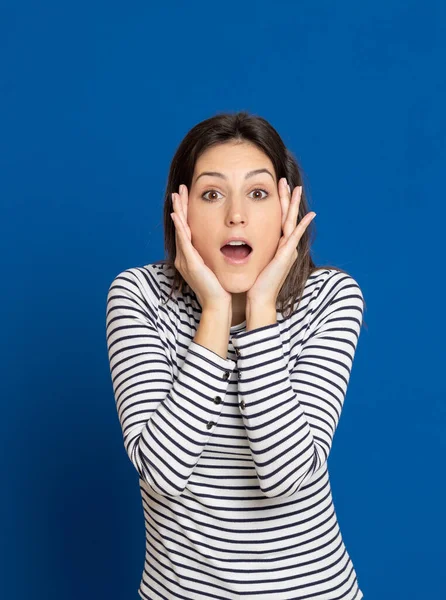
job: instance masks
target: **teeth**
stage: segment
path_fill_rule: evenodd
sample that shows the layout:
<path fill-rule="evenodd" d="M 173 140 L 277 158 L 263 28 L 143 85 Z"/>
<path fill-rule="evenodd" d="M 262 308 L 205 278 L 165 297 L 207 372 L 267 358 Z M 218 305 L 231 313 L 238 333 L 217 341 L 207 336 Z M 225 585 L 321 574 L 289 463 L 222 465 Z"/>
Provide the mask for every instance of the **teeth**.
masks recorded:
<path fill-rule="evenodd" d="M 227 245 L 248 245 L 244 242 L 240 241 L 231 241 L 230 243 L 229 241 Z"/>

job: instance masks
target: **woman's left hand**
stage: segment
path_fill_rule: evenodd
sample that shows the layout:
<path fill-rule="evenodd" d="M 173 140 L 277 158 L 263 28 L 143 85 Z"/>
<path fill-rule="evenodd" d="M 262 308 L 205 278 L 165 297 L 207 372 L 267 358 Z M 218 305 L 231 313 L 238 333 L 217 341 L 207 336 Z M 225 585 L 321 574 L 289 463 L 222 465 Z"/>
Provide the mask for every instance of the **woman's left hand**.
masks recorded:
<path fill-rule="evenodd" d="M 260 273 L 253 285 L 247 293 L 247 301 L 265 306 L 276 306 L 276 301 L 281 288 L 291 268 L 298 256 L 297 247 L 300 240 L 308 225 L 317 214 L 313 212 L 307 213 L 296 226 L 301 196 L 302 186 L 295 187 L 291 195 L 285 177 L 279 181 L 279 194 L 282 210 L 282 228 L 283 234 L 279 242 L 275 256 L 272 260 Z"/>

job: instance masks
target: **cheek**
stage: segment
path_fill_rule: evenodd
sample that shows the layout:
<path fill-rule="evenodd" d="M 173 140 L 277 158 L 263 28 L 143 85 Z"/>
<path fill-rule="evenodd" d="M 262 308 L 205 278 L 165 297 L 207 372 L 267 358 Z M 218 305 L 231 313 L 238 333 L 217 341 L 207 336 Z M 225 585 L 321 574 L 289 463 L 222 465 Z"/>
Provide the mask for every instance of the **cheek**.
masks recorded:
<path fill-rule="evenodd" d="M 197 236 L 201 233 L 206 230 L 206 224 L 209 220 L 209 218 L 206 214 L 206 211 L 200 210 L 197 207 L 192 201 L 188 207 L 187 222 L 191 230 L 191 232 L 196 234 Z"/>
<path fill-rule="evenodd" d="M 265 253 L 269 254 L 273 251 L 275 251 L 283 234 L 282 230 L 281 213 L 280 205 L 279 208 L 275 207 L 275 210 L 269 211 L 269 214 L 265 215 L 261 222 L 258 225 L 258 231 L 261 231 L 262 247 Z"/>
<path fill-rule="evenodd" d="M 200 220 L 188 219 L 188 223 L 191 233 L 191 243 L 203 259 L 210 257 L 215 250 L 216 240 L 214 235 L 212 235 L 212 228 L 207 224 L 205 222 L 201 223 Z"/>
<path fill-rule="evenodd" d="M 278 246 L 280 238 L 279 236 L 268 236 L 268 238 L 265 237 L 265 241 L 261 248 L 261 252 L 259 257 L 263 265 L 264 266 L 270 262 L 274 257 L 277 251 Z"/>

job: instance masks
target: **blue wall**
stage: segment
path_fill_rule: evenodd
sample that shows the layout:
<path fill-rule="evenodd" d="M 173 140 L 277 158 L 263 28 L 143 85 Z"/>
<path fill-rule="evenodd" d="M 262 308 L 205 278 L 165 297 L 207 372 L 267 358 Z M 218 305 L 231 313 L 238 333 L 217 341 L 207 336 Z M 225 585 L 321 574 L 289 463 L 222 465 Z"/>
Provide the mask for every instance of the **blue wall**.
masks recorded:
<path fill-rule="evenodd" d="M 113 398 L 105 340 L 105 299 L 110 280 L 123 269 L 163 259 L 162 199 L 170 161 L 179 142 L 193 125 L 217 112 L 245 109 L 269 119 L 301 162 L 309 183 L 310 209 L 317 211 L 314 258 L 318 264 L 332 263 L 350 272 L 361 285 L 368 306 L 344 408 L 329 461 L 333 492 L 341 529 L 366 600 L 441 598 L 444 588 L 445 419 L 444 284 L 444 227 L 446 6 L 444 2 L 379 0 L 360 2 L 303 1 L 289 2 L 187 2 L 3 2 L 0 11 L 1 84 L 0 109 L 2 304 L 2 463 L 3 471 L 0 597 L 10 600 L 136 599 L 144 558 L 144 524 L 136 472 L 125 454 Z"/>

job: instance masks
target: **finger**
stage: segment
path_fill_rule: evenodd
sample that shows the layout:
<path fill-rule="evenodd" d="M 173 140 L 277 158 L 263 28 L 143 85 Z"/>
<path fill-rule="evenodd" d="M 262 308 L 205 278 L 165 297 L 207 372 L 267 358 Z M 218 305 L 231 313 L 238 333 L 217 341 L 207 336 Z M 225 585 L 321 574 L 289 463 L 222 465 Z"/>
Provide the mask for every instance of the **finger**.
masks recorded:
<path fill-rule="evenodd" d="M 186 254 L 186 249 L 187 243 L 186 245 L 185 237 L 184 226 L 180 217 L 177 212 L 171 214 L 175 229 L 176 247 L 177 256 L 181 257 L 182 256 L 186 257 L 187 253 Z"/>
<path fill-rule="evenodd" d="M 183 221 L 183 213 L 181 205 L 181 199 L 178 193 L 172 193 L 172 202 L 175 214 L 176 214 L 178 218 L 182 223 Z"/>
<path fill-rule="evenodd" d="M 310 212 L 312 213 L 307 213 L 304 217 L 295 228 L 293 232 L 290 236 L 291 242 L 293 246 L 297 246 L 303 234 L 309 225 L 311 221 L 315 218 L 316 214 L 315 212 Z"/>
<path fill-rule="evenodd" d="M 188 262 L 193 261 L 195 257 L 193 250 L 194 250 L 190 240 L 190 231 L 187 225 L 185 225 L 182 215 L 178 213 L 177 206 L 173 214 L 173 219 L 175 226 L 176 230 L 177 248 L 177 253 L 179 249 L 183 254 Z M 175 196 L 175 204 L 178 204 L 179 200 L 176 194 L 172 194 L 173 199 Z"/>
<path fill-rule="evenodd" d="M 191 239 L 191 233 L 187 221 L 187 208 L 185 212 L 184 190 L 181 194 L 181 184 L 180 187 L 180 194 L 175 194 L 176 202 L 175 207 L 177 212 L 181 218 L 182 222 L 185 227 L 187 236 L 190 241 Z"/>
<path fill-rule="evenodd" d="M 292 233 L 281 243 L 281 248 L 285 248 L 284 254 L 288 255 L 289 251 L 294 251 L 297 247 L 303 234 L 310 223 L 316 215 L 313 211 L 312 213 L 308 213 L 305 216 L 294 229 Z"/>
<path fill-rule="evenodd" d="M 174 225 L 175 233 L 175 245 L 177 258 L 181 255 L 181 246 L 179 234 L 178 230 L 179 226 L 178 222 L 176 222 L 175 217 L 176 217 L 175 210 L 172 214 L 171 212 L 171 218 Z"/>
<path fill-rule="evenodd" d="M 172 199 L 173 211 L 174 209 L 172 221 L 174 222 L 177 241 L 181 245 L 181 235 L 180 235 L 182 231 L 184 226 L 183 222 L 183 218 L 179 206 L 179 199 L 177 193 L 172 193 Z"/>
<path fill-rule="evenodd" d="M 184 225 L 184 219 L 183 214 L 181 208 L 181 202 L 178 194 L 176 193 L 172 193 L 172 202 L 174 210 L 174 212 L 177 222 L 182 223 L 180 224 Z"/>
<path fill-rule="evenodd" d="M 286 178 L 282 178 L 279 182 L 279 197 L 281 204 L 282 213 L 281 218 L 282 232 L 285 225 L 289 207 L 290 202 L 290 198 L 289 187 L 286 183 Z"/>
<path fill-rule="evenodd" d="M 302 186 L 296 186 L 293 190 L 290 201 L 288 210 L 287 217 L 284 228 L 284 234 L 287 239 L 293 232 L 296 225 L 298 214 L 299 208 L 302 189 Z"/>
<path fill-rule="evenodd" d="M 179 188 L 179 193 L 177 194 L 178 202 L 178 210 L 180 213 L 184 222 L 184 213 L 183 200 L 182 185 L 180 185 Z"/>
<path fill-rule="evenodd" d="M 180 195 L 183 214 L 185 223 L 187 224 L 188 204 L 188 193 L 187 186 L 183 183 L 181 187 L 180 185 Z"/>

